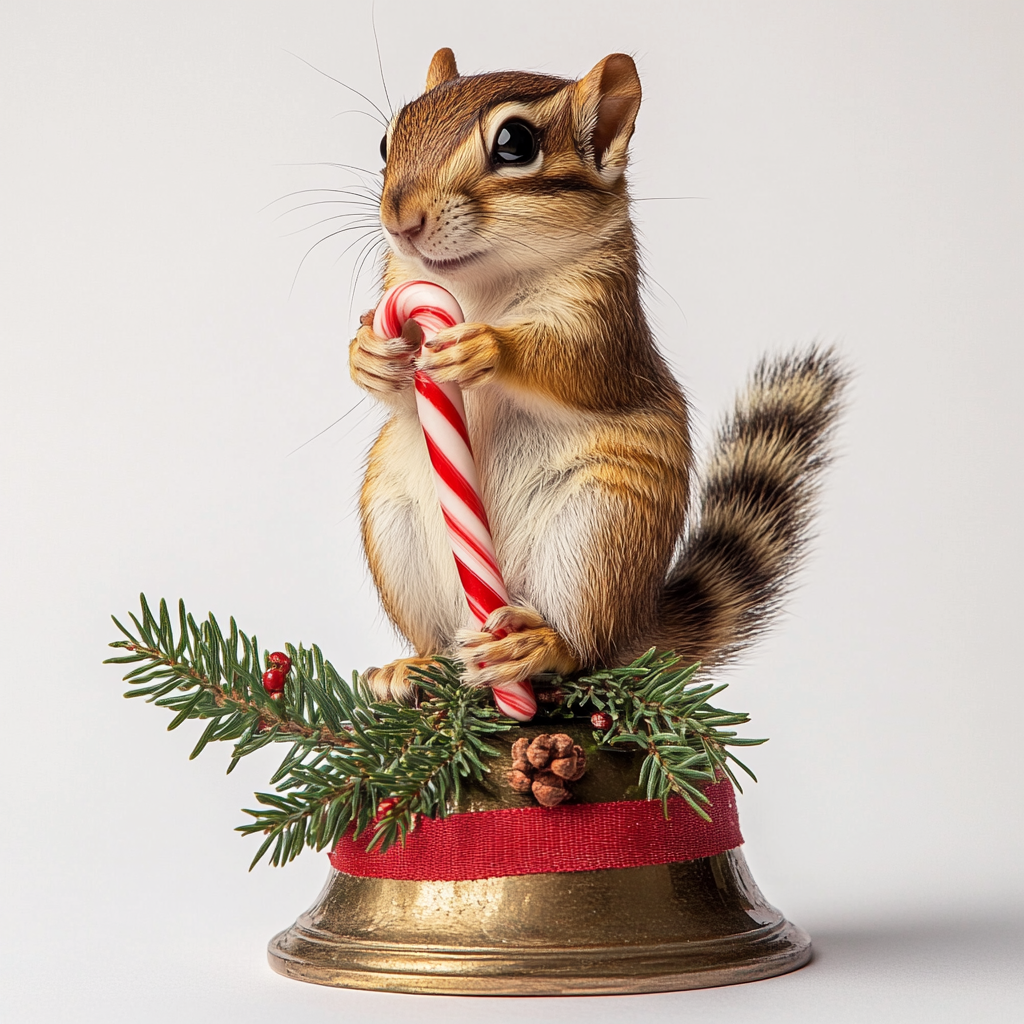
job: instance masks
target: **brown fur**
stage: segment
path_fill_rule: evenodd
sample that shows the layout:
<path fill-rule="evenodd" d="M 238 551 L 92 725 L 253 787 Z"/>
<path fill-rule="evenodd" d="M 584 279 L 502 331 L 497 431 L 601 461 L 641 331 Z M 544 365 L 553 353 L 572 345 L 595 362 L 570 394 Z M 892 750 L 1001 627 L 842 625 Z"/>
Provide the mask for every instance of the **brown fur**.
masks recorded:
<path fill-rule="evenodd" d="M 443 332 L 420 352 L 416 327 L 391 342 L 374 336 L 369 313 L 350 348 L 352 377 L 393 411 L 371 451 L 361 501 L 365 550 L 387 614 L 424 659 L 447 651 L 463 659 L 467 681 L 484 686 L 540 672 L 622 662 L 654 643 L 713 663 L 736 651 L 762 628 L 791 575 L 806 533 L 817 472 L 826 460 L 825 439 L 835 416 L 842 377 L 832 356 L 816 353 L 763 366 L 721 435 L 703 487 L 700 518 L 674 568 L 669 569 L 685 528 L 692 462 L 686 403 L 655 345 L 641 305 L 639 263 L 624 175 L 627 148 L 640 100 L 640 84 L 630 57 L 612 54 L 578 82 L 528 72 L 459 76 L 452 51 L 442 49 L 431 62 L 425 94 L 399 111 L 390 128 L 380 219 L 393 245 L 383 273 L 385 287 L 414 277 L 437 281 L 457 295 L 468 322 Z M 469 631 L 436 502 L 431 495 L 410 391 L 416 368 L 461 385 L 498 553 L 514 604 L 495 613 L 481 631 Z M 493 164 L 489 141 L 508 117 L 529 121 L 540 141 L 540 155 L 527 167 Z M 404 669 L 398 663 L 374 674 L 380 692 L 406 693 Z"/>
<path fill-rule="evenodd" d="M 772 361 L 763 360 L 754 373 L 746 393 L 738 398 L 734 412 L 721 427 L 699 494 L 699 518 L 662 593 L 653 643 L 675 650 L 688 661 L 700 660 L 707 665 L 722 663 L 743 649 L 763 631 L 782 600 L 805 548 L 821 473 L 830 461 L 829 443 L 848 376 L 833 351 L 814 349 Z"/>

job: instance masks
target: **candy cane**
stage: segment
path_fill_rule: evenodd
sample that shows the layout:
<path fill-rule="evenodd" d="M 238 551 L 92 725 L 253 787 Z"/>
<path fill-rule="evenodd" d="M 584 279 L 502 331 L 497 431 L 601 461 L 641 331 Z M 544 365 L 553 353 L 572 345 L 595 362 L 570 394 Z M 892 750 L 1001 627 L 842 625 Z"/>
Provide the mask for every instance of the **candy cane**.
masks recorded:
<path fill-rule="evenodd" d="M 438 383 L 422 370 L 414 374 L 417 409 L 434 475 L 434 481 L 458 571 L 471 614 L 481 628 L 492 611 L 510 603 L 495 552 L 471 448 L 461 390 L 454 384 Z M 373 331 L 383 338 L 397 338 L 407 320 L 414 319 L 421 327 L 425 343 L 442 330 L 464 321 L 463 313 L 456 299 L 442 287 L 425 281 L 412 281 L 399 284 L 386 292 L 375 313 Z M 529 680 L 493 687 L 495 703 L 504 714 L 521 721 L 530 721 L 538 707 Z"/>

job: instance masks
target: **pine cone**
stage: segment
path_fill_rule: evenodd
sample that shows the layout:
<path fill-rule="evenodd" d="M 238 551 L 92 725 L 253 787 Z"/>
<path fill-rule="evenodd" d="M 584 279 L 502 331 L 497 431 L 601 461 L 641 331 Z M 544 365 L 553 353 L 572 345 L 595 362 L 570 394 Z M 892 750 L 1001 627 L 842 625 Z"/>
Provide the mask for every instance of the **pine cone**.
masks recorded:
<path fill-rule="evenodd" d="M 536 737 L 529 745 L 526 751 L 526 757 L 531 766 L 537 769 L 545 769 L 551 758 L 552 735 L 543 734 Z"/>
<path fill-rule="evenodd" d="M 512 748 L 513 769 L 522 772 L 529 772 L 533 769 L 527 758 L 527 751 L 530 741 L 524 737 L 515 741 Z"/>
<path fill-rule="evenodd" d="M 570 755 L 573 749 L 573 741 L 567 734 L 561 733 L 559 734 L 542 734 L 536 737 L 527 749 L 526 754 L 528 760 L 537 769 L 547 768 L 552 760 L 566 757 Z"/>
<path fill-rule="evenodd" d="M 514 769 L 507 773 L 507 779 L 511 787 L 518 792 L 523 793 L 527 793 L 531 792 L 532 782 L 531 776 L 521 770 Z"/>
<path fill-rule="evenodd" d="M 566 787 L 563 779 L 549 771 L 542 771 L 536 776 L 532 784 L 532 792 L 538 803 L 546 807 L 553 807 L 569 799 L 572 795 Z"/>
<path fill-rule="evenodd" d="M 586 757 L 582 748 L 578 745 L 573 745 L 571 755 L 552 760 L 550 764 L 550 771 L 567 781 L 578 781 L 586 771 Z"/>
<path fill-rule="evenodd" d="M 553 758 L 560 758 L 569 756 L 574 748 L 574 744 L 572 739 L 568 734 L 561 733 L 552 735 L 553 744 L 552 751 Z"/>
<path fill-rule="evenodd" d="M 525 738 L 516 739 L 512 747 L 512 770 L 507 773 L 507 780 L 511 788 L 520 793 L 532 792 L 536 800 L 543 806 L 555 806 L 571 798 L 572 794 L 566 783 L 579 780 L 586 770 L 586 757 L 581 747 L 573 742 L 569 734 L 540 734 L 531 742 Z"/>

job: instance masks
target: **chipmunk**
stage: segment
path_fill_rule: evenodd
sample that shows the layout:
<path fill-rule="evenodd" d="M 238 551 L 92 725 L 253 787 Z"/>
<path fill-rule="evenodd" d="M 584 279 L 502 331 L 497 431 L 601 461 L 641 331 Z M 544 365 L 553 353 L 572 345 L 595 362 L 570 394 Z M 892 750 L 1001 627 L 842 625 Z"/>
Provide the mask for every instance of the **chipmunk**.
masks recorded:
<path fill-rule="evenodd" d="M 579 81 L 519 71 L 460 76 L 452 50 L 441 49 L 430 62 L 425 92 L 395 114 L 380 148 L 385 161 L 380 217 L 387 243 L 383 288 L 411 279 L 431 280 L 455 294 L 467 321 L 440 333 L 424 347 L 412 321 L 397 340 L 377 337 L 368 312 L 349 350 L 353 381 L 387 406 L 391 414 L 371 449 L 360 504 L 365 552 L 386 613 L 417 653 L 364 674 L 378 698 L 410 699 L 410 669 L 443 654 L 461 660 L 468 685 L 491 686 L 536 675 L 627 663 L 648 648 L 672 649 L 687 663 L 720 664 L 758 636 L 782 596 L 801 552 L 845 377 L 833 352 L 815 350 L 762 363 L 720 433 L 695 494 L 690 494 L 694 467 L 686 399 L 655 345 L 641 299 L 641 272 L 624 172 L 642 92 L 635 65 L 627 54 L 610 54 Z M 471 437 L 495 546 L 512 604 L 493 613 L 481 630 L 470 630 L 466 603 L 454 564 L 414 403 L 413 374 L 418 369 L 463 388 Z"/>

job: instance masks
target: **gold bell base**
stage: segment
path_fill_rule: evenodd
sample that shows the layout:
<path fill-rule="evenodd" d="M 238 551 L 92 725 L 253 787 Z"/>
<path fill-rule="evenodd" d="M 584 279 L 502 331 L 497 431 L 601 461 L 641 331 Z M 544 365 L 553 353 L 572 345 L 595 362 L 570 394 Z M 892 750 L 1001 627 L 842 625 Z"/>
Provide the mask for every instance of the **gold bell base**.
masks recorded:
<path fill-rule="evenodd" d="M 325 985 L 407 993 L 465 995 L 557 995 L 622 994 L 679 990 L 748 982 L 782 974 L 804 966 L 811 958 L 810 937 L 765 901 L 751 877 L 741 850 L 698 860 L 636 868 L 514 876 L 468 881 L 436 882 L 359 878 L 333 871 L 315 906 L 269 943 L 268 956 L 273 970 L 295 979 Z"/>

